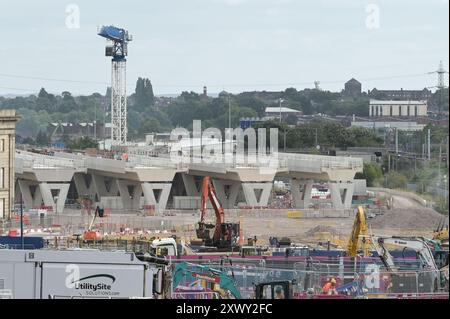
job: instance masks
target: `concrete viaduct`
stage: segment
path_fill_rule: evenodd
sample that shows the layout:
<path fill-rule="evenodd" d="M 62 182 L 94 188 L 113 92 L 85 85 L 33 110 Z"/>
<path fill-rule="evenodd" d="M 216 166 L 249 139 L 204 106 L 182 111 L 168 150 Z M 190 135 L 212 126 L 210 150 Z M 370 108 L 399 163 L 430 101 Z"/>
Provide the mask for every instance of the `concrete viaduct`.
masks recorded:
<path fill-rule="evenodd" d="M 356 172 L 362 172 L 363 164 L 362 160 L 358 158 L 278 153 L 275 165 L 266 165 L 246 164 L 246 158 L 228 164 L 220 163 L 196 163 L 191 158 L 175 164 L 168 157 L 149 157 L 141 155 L 130 155 L 127 161 L 100 158 L 61 152 L 51 156 L 16 150 L 15 170 L 16 176 L 16 197 L 21 193 L 26 209 L 39 207 L 43 205 L 51 207 L 62 214 L 69 189 L 75 189 L 77 196 L 88 196 L 106 207 L 127 210 L 138 210 L 145 205 L 154 205 L 156 210 L 164 210 L 174 196 L 200 196 L 199 187 L 202 175 L 212 177 L 220 200 L 225 208 L 234 208 L 238 202 L 243 202 L 252 207 L 263 207 L 268 205 L 274 179 L 280 177 L 290 179 L 293 199 L 295 208 L 307 208 L 311 202 L 311 192 L 314 181 L 328 181 L 331 197 L 333 208 L 339 209 L 350 208 L 354 187 L 353 180 Z"/>

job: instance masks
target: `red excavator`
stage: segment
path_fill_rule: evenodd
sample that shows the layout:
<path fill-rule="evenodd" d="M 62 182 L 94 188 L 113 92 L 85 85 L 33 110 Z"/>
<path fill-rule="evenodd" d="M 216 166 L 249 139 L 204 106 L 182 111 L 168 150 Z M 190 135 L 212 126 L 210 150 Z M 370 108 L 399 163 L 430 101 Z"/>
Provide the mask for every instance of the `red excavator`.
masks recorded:
<path fill-rule="evenodd" d="M 202 240 L 205 246 L 214 247 L 221 249 L 231 249 L 239 245 L 240 228 L 240 224 L 238 223 L 225 222 L 225 217 L 224 210 L 219 201 L 214 187 L 209 177 L 203 177 L 202 189 L 201 206 L 200 210 L 201 214 L 201 218 L 196 231 L 197 237 Z M 205 223 L 205 216 L 207 212 L 207 205 L 208 197 L 215 212 L 216 220 L 215 224 Z M 212 229 L 214 229 L 212 237 L 211 234 Z"/>

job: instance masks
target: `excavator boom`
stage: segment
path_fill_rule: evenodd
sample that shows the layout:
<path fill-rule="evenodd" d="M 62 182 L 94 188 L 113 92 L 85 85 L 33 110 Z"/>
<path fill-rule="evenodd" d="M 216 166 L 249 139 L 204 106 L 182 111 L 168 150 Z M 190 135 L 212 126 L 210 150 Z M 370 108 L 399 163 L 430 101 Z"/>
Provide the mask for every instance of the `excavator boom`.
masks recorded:
<path fill-rule="evenodd" d="M 229 248 L 234 246 L 237 238 L 239 235 L 239 224 L 233 223 L 226 223 L 224 210 L 218 198 L 214 187 L 209 177 L 204 177 L 202 184 L 202 192 L 200 212 L 201 213 L 200 220 L 198 224 L 197 235 L 198 238 L 203 239 L 206 245 L 212 244 L 214 246 L 218 248 Z M 215 225 L 207 224 L 205 222 L 205 218 L 207 211 L 207 204 L 208 198 L 215 212 Z M 210 228 L 214 228 L 213 239 L 210 238 L 209 231 Z"/>
<path fill-rule="evenodd" d="M 355 257 L 357 256 L 359 240 L 360 240 L 360 236 L 366 236 L 362 238 L 364 256 L 369 256 L 369 240 L 367 236 L 368 234 L 368 228 L 366 222 L 365 213 L 363 207 L 359 205 L 355 218 L 353 226 L 351 235 L 349 239 L 347 250 L 347 255 L 351 257 Z"/>

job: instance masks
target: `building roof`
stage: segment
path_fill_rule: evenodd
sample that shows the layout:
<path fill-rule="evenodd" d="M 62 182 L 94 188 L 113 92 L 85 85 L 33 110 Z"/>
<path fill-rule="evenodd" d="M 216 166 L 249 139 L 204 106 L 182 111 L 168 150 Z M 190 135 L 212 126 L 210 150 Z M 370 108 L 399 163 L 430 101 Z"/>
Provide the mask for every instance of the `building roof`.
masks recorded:
<path fill-rule="evenodd" d="M 351 78 L 350 80 L 345 83 L 346 84 L 361 84 L 359 81 L 354 78 Z"/>
<path fill-rule="evenodd" d="M 370 104 L 384 105 L 413 105 L 418 104 L 422 105 L 423 104 L 427 104 L 427 101 L 421 101 L 403 100 L 375 100 L 371 99 L 370 102 Z"/>
<path fill-rule="evenodd" d="M 281 107 L 281 110 L 280 109 L 280 107 L 267 107 L 266 106 L 265 113 L 280 113 L 280 112 L 281 111 L 281 113 L 302 113 L 300 111 L 293 109 L 285 107 Z"/>
<path fill-rule="evenodd" d="M 381 93 L 420 93 L 427 92 L 431 93 L 431 90 L 427 89 L 429 88 L 419 89 L 406 89 L 406 90 L 402 88 L 400 89 L 386 89 L 386 90 L 374 88 L 372 91 L 378 92 Z"/>

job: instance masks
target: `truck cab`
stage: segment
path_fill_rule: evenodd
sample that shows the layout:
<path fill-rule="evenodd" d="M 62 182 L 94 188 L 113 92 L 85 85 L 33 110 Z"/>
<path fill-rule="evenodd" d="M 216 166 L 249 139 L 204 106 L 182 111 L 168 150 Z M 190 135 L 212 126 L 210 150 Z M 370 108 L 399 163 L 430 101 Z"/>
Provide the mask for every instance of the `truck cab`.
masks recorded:
<path fill-rule="evenodd" d="M 159 239 L 155 239 L 152 241 L 151 248 L 153 254 L 159 257 L 164 256 L 177 256 L 178 254 L 178 250 L 176 240 L 173 238 L 163 238 Z"/>
<path fill-rule="evenodd" d="M 288 281 L 275 281 L 273 282 L 269 282 L 257 284 L 255 287 L 255 299 L 293 299 L 293 294 L 292 283 Z"/>

